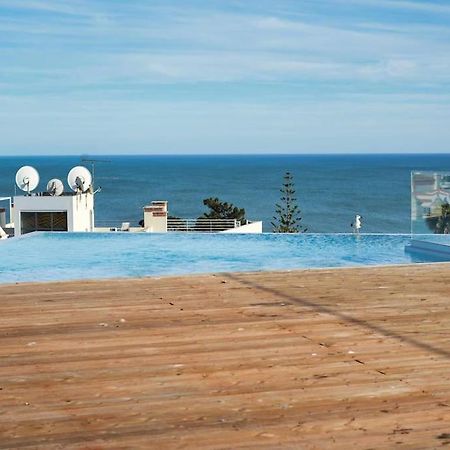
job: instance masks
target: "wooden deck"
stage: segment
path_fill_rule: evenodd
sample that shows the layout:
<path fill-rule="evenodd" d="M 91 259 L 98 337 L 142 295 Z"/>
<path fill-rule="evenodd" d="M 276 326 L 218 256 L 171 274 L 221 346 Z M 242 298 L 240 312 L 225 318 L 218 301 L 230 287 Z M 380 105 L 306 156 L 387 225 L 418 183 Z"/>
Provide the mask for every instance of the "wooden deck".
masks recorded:
<path fill-rule="evenodd" d="M 450 265 L 223 275 L 113 281 L 14 285 L 0 286 L 0 448 L 84 449 L 193 448 L 245 448 L 342 449 L 439 448 L 450 445 Z"/>

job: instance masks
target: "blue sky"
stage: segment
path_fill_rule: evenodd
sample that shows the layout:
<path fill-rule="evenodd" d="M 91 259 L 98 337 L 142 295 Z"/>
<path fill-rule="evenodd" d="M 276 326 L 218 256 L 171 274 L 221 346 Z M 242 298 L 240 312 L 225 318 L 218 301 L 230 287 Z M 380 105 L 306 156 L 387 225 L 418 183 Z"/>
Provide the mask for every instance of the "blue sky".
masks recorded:
<path fill-rule="evenodd" d="M 450 150 L 450 2 L 409 0 L 235 0 L 0 0 L 0 154 L 160 153 L 332 153 L 379 152 L 446 152 Z"/>

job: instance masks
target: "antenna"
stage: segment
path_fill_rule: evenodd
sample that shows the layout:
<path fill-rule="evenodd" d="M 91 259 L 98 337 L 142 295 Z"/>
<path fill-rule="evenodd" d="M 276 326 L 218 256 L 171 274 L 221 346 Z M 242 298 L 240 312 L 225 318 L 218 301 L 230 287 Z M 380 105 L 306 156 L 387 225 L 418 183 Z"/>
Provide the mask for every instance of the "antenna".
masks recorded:
<path fill-rule="evenodd" d="M 96 159 L 90 158 L 86 155 L 87 156 L 81 156 L 81 162 L 91 164 L 92 179 L 92 183 L 93 189 L 95 186 L 95 164 L 98 163 L 109 163 L 112 161 L 110 160 Z"/>
<path fill-rule="evenodd" d="M 83 193 L 87 191 L 92 185 L 92 176 L 88 169 L 83 166 L 77 166 L 72 168 L 68 174 L 67 180 L 70 187 L 73 191 L 78 193 L 82 192 Z"/>
<path fill-rule="evenodd" d="M 30 166 L 23 166 L 17 171 L 16 176 L 16 184 L 21 190 L 26 191 L 28 195 L 38 186 L 39 182 L 39 174 L 36 169 Z"/>
<path fill-rule="evenodd" d="M 50 180 L 47 184 L 47 192 L 52 196 L 61 196 L 64 191 L 64 187 L 63 182 L 59 179 L 54 178 Z"/>

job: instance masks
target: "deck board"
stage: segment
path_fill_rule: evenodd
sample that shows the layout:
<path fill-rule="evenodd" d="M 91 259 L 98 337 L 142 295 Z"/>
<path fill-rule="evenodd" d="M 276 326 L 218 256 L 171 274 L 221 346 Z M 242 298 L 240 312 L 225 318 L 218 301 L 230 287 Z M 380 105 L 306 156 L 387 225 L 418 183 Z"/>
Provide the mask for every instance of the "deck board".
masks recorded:
<path fill-rule="evenodd" d="M 59 449 L 148 448 L 271 448 L 338 449 L 435 448 L 450 445 L 450 293 L 448 287 L 450 264 L 396 267 L 231 274 L 122 280 L 6 285 L 0 286 L 0 449 L 25 448 Z"/>

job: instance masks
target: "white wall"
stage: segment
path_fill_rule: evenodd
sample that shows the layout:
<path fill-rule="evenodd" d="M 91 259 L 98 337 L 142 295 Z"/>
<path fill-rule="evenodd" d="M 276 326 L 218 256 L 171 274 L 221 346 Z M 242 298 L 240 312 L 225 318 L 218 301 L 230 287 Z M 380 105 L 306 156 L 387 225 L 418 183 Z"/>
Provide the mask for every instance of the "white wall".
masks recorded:
<path fill-rule="evenodd" d="M 89 193 L 85 193 L 72 196 L 72 207 L 70 216 L 71 218 L 71 226 L 69 225 L 68 231 L 81 232 L 90 232 L 94 231 L 95 218 L 94 217 L 94 195 Z"/>
<path fill-rule="evenodd" d="M 166 233 L 167 231 L 168 205 L 168 201 L 152 201 L 151 204 L 144 207 L 144 227 L 145 231 L 155 233 Z"/>
<path fill-rule="evenodd" d="M 94 196 L 90 193 L 64 196 L 14 196 L 14 222 L 15 236 L 21 236 L 21 212 L 67 212 L 67 219 L 68 231 L 90 232 L 94 230 Z"/>
<path fill-rule="evenodd" d="M 225 230 L 220 233 L 240 233 L 253 234 L 262 233 L 262 221 L 255 221 L 257 222 L 252 222 L 245 225 L 243 225 L 239 227 Z"/>

